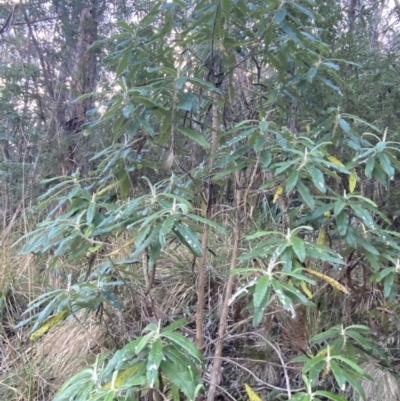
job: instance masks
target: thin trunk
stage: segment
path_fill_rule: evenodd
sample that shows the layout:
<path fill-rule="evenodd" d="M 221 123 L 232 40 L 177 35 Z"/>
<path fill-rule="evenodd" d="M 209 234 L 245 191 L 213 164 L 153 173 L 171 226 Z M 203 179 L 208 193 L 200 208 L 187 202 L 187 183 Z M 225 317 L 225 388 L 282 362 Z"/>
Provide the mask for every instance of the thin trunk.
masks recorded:
<path fill-rule="evenodd" d="M 229 310 L 229 303 L 232 293 L 235 281 L 235 276 L 230 273 L 227 285 L 222 310 L 219 327 L 215 353 L 210 378 L 210 386 L 207 397 L 207 401 L 214 401 L 216 389 L 220 375 L 221 359 L 224 340 L 223 339 L 226 334 L 226 330 Z M 237 264 L 237 259 L 239 251 L 239 247 L 241 236 L 241 227 L 242 215 L 241 211 L 242 203 L 242 194 L 240 178 L 240 171 L 236 175 L 236 221 L 234 233 L 234 242 L 231 260 L 230 271 L 236 268 Z"/>
<path fill-rule="evenodd" d="M 196 345 L 200 350 L 203 346 L 204 337 L 203 334 L 204 308 L 205 303 L 206 267 L 208 245 L 209 229 L 209 224 L 204 224 L 202 240 L 202 256 L 200 260 L 197 288 L 198 303 L 197 304 L 196 327 Z M 217 96 L 215 93 L 213 96 L 212 123 L 212 134 L 211 155 L 209 167 L 210 174 L 212 170 L 214 162 L 214 158 L 217 148 L 218 118 L 218 113 Z M 206 217 L 209 218 L 212 206 L 212 190 L 211 179 L 208 177 L 207 188 L 207 194 Z"/>
<path fill-rule="evenodd" d="M 400 0 L 394 0 L 395 5 L 395 9 L 399 19 L 400 19 Z"/>
<path fill-rule="evenodd" d="M 352 33 L 354 29 L 355 23 L 356 14 L 356 10 L 357 0 L 349 0 L 349 33 Z"/>

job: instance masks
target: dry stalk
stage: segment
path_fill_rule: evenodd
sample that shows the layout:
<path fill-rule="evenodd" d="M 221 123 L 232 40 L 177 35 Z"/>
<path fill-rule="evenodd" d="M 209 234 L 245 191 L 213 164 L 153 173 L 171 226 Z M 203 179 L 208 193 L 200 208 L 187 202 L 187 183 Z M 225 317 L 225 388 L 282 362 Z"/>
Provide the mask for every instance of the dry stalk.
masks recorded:
<path fill-rule="evenodd" d="M 207 398 L 207 401 L 214 401 L 218 378 L 220 373 L 222 349 L 223 347 L 223 340 L 227 327 L 227 323 L 229 308 L 229 301 L 231 297 L 233 289 L 235 278 L 234 274 L 230 274 L 227 284 L 225 294 L 220 321 L 218 333 L 218 339 L 216 345 L 215 355 L 210 376 L 210 385 Z M 234 244 L 232 253 L 230 270 L 235 269 L 237 264 L 237 258 L 239 250 L 241 231 L 241 222 L 242 216 L 241 211 L 242 195 L 240 177 L 240 171 L 235 174 L 236 178 L 236 222 L 234 232 Z"/>

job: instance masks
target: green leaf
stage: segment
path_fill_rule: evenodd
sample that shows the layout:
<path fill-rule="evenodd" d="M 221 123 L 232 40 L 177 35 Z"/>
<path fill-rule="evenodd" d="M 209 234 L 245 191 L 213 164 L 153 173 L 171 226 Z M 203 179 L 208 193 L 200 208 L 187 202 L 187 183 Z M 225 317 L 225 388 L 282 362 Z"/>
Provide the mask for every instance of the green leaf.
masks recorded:
<path fill-rule="evenodd" d="M 260 160 L 264 168 L 268 168 L 272 161 L 272 154 L 270 151 L 266 150 L 262 150 L 260 153 Z"/>
<path fill-rule="evenodd" d="M 359 381 L 359 380 L 352 375 L 347 372 L 343 371 L 342 373 L 346 378 L 347 382 L 357 391 L 364 400 L 366 400 L 366 397 L 365 392 Z"/>
<path fill-rule="evenodd" d="M 121 195 L 121 198 L 125 199 L 128 196 L 131 185 L 129 175 L 125 166 L 126 165 L 121 165 L 118 172 L 118 177 Z"/>
<path fill-rule="evenodd" d="M 296 8 L 305 15 L 311 19 L 315 19 L 314 13 L 312 11 L 298 3 L 297 1 L 290 1 L 290 4 Z"/>
<path fill-rule="evenodd" d="M 147 346 L 150 341 L 156 334 L 157 333 L 153 331 L 151 332 L 150 332 L 144 336 L 142 336 L 140 340 L 135 347 L 135 349 L 134 350 L 136 354 L 138 354 Z"/>
<path fill-rule="evenodd" d="M 118 78 L 125 70 L 128 64 L 131 54 L 131 52 L 126 52 L 122 57 L 119 63 L 116 72 Z"/>
<path fill-rule="evenodd" d="M 361 219 L 363 223 L 367 225 L 367 227 L 371 228 L 375 226 L 375 222 L 374 220 L 368 211 L 363 207 L 358 204 L 352 203 L 350 205 L 353 210 L 357 216 Z"/>
<path fill-rule="evenodd" d="M 333 401 L 347 401 L 348 399 L 340 395 L 332 393 L 328 391 L 323 390 L 319 390 L 312 393 L 315 394 L 313 395 L 325 397 Z"/>
<path fill-rule="evenodd" d="M 304 182 L 299 181 L 296 185 L 296 187 L 300 194 L 303 200 L 311 210 L 314 210 L 315 208 L 315 201 L 309 190 L 303 183 Z"/>
<path fill-rule="evenodd" d="M 263 316 L 265 308 L 270 298 L 270 293 L 271 289 L 269 281 L 270 277 L 268 275 L 264 275 L 258 279 L 255 287 L 255 291 L 253 296 L 254 312 L 253 321 L 253 325 L 256 326 L 261 323 Z"/>
<path fill-rule="evenodd" d="M 311 165 L 307 165 L 307 169 L 315 186 L 320 192 L 325 193 L 326 193 L 326 190 L 324 177 L 321 171 L 317 168 Z"/>
<path fill-rule="evenodd" d="M 86 220 L 89 225 L 92 223 L 96 212 L 96 203 L 93 199 L 89 204 L 89 205 L 86 216 Z"/>
<path fill-rule="evenodd" d="M 374 169 L 375 162 L 375 158 L 371 156 L 367 159 L 367 161 L 365 167 L 365 173 L 366 177 L 370 179 L 372 177 L 372 173 Z"/>
<path fill-rule="evenodd" d="M 184 245 L 191 251 L 194 256 L 202 256 L 202 249 L 198 239 L 187 225 L 181 222 L 176 221 L 174 226 L 172 230 L 176 236 L 182 243 Z"/>
<path fill-rule="evenodd" d="M 188 128 L 178 128 L 178 129 L 182 134 L 191 139 L 197 143 L 201 146 L 206 149 L 210 149 L 210 143 L 205 139 L 203 135 L 195 131 Z"/>
<path fill-rule="evenodd" d="M 321 355 L 320 356 L 316 356 L 310 359 L 304 364 L 303 368 L 303 372 L 306 373 L 312 369 L 315 366 L 321 363 L 321 362 L 325 362 L 325 356 Z M 323 366 L 322 364 L 322 368 L 321 366 L 320 371 L 322 370 Z"/>
<path fill-rule="evenodd" d="M 290 238 L 290 241 L 293 249 L 298 258 L 299 258 L 300 262 L 304 262 L 304 261 L 306 257 L 306 252 L 305 245 L 304 241 L 300 238 L 296 236 Z"/>
<path fill-rule="evenodd" d="M 275 13 L 275 21 L 278 25 L 279 24 L 284 21 L 285 17 L 286 17 L 287 11 L 285 8 L 280 8 L 282 9 L 278 9 Z"/>
<path fill-rule="evenodd" d="M 294 169 L 289 175 L 287 180 L 285 189 L 287 193 L 288 193 L 293 190 L 297 183 L 299 176 L 299 171 L 296 169 Z"/>
<path fill-rule="evenodd" d="M 196 372 L 192 372 L 190 368 L 178 366 L 173 363 L 169 361 L 162 361 L 160 366 L 162 371 L 167 378 L 179 388 L 189 401 L 194 401 L 196 394 L 196 390 L 197 384 L 199 380 L 194 380 L 193 376 L 197 373 Z"/>
<path fill-rule="evenodd" d="M 345 236 L 349 225 L 349 217 L 347 213 L 343 211 L 337 215 L 336 222 L 337 227 L 340 234 L 340 235 Z"/>
<path fill-rule="evenodd" d="M 341 326 L 335 326 L 324 332 L 320 333 L 316 335 L 310 340 L 310 344 L 312 345 L 317 344 L 330 338 L 336 337 L 340 334 L 341 328 Z"/>
<path fill-rule="evenodd" d="M 232 2 L 232 0 L 221 0 L 221 8 L 223 15 L 225 19 L 225 23 L 227 23 L 228 22 L 230 18 L 230 14 Z"/>
<path fill-rule="evenodd" d="M 330 366 L 333 374 L 338 384 L 340 389 L 343 390 L 345 389 L 346 379 L 346 377 L 342 374 L 343 370 L 333 359 L 330 363 Z"/>
<path fill-rule="evenodd" d="M 163 351 L 162 353 L 163 348 L 161 339 L 157 338 L 153 343 L 150 350 L 147 360 L 147 378 L 149 382 L 151 388 L 153 387 L 158 379 L 158 372 L 163 356 Z"/>
<path fill-rule="evenodd" d="M 168 234 L 172 229 L 174 225 L 177 215 L 175 214 L 170 214 L 164 221 L 161 227 L 161 233 L 166 234 Z"/>
<path fill-rule="evenodd" d="M 286 295 L 285 294 L 281 285 L 279 281 L 275 279 L 271 279 L 272 286 L 282 305 L 286 310 L 290 311 L 293 317 L 297 315 L 296 314 L 293 304 L 292 300 Z"/>
<path fill-rule="evenodd" d="M 374 274 L 371 279 L 372 282 L 379 282 L 384 278 L 393 272 L 393 268 L 391 267 L 387 267 Z"/>
<path fill-rule="evenodd" d="M 164 328 L 163 327 L 162 332 L 165 332 L 174 331 L 184 326 L 188 323 L 188 319 L 186 318 L 181 318 L 170 324 Z"/>
<path fill-rule="evenodd" d="M 211 83 L 198 78 L 190 77 L 188 77 L 187 80 L 193 84 L 196 85 L 200 86 L 206 89 L 209 89 L 217 93 L 222 95 L 221 91 L 217 88 Z"/>
<path fill-rule="evenodd" d="M 370 343 L 360 334 L 352 330 L 350 330 L 346 329 L 346 334 L 347 336 L 352 338 L 361 346 L 367 351 L 371 349 Z"/>
<path fill-rule="evenodd" d="M 388 156 L 383 152 L 379 152 L 378 155 L 379 160 L 381 165 L 383 169 L 390 179 L 392 179 L 395 171 Z"/>
<path fill-rule="evenodd" d="M 187 216 L 193 220 L 206 224 L 207 224 L 211 227 L 212 227 L 218 231 L 223 234 L 227 234 L 228 233 L 227 229 L 223 227 L 214 221 L 202 217 L 191 213 L 188 213 Z"/>
<path fill-rule="evenodd" d="M 335 355 L 331 357 L 333 358 L 331 359 L 339 360 L 344 363 L 346 364 L 356 372 L 361 375 L 363 374 L 363 370 L 355 363 L 349 359 L 340 355 Z"/>
<path fill-rule="evenodd" d="M 387 275 L 384 280 L 384 297 L 386 298 L 390 298 L 394 285 L 394 274 L 392 273 L 388 275 Z"/>
<path fill-rule="evenodd" d="M 230 167 L 223 170 L 214 175 L 213 179 L 216 180 L 217 180 L 233 173 L 237 171 L 242 170 L 248 166 L 249 164 L 250 166 L 250 162 L 249 160 L 245 160 L 234 164 L 233 167 Z"/>
<path fill-rule="evenodd" d="M 286 295 L 293 299 L 297 302 L 299 302 L 304 305 L 310 306 L 314 305 L 313 304 L 303 293 L 293 286 L 287 283 L 281 281 L 280 283 L 281 285 L 285 291 Z"/>
<path fill-rule="evenodd" d="M 195 359 L 200 363 L 202 363 L 202 355 L 193 343 L 181 335 L 176 333 L 164 331 L 161 334 L 162 337 L 169 340 L 180 348 L 181 348 L 191 357 Z"/>

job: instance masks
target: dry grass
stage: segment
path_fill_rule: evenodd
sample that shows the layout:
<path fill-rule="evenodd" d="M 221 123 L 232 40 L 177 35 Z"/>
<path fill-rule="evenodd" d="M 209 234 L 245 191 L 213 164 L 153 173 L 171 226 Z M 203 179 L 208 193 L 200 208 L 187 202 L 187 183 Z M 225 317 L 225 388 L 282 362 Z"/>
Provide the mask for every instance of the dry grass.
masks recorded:
<path fill-rule="evenodd" d="M 396 401 L 400 399 L 400 390 L 399 383 L 395 376 L 387 369 L 373 361 L 362 364 L 361 366 L 365 373 L 370 376 L 374 380 L 363 380 L 361 384 L 365 392 L 366 397 L 365 401 Z M 354 401 L 362 401 L 361 396 L 357 393 L 353 393 Z"/>
<path fill-rule="evenodd" d="M 197 301 L 197 263 L 193 263 L 193 257 L 185 247 L 171 244 L 162 254 L 157 264 L 152 290 L 147 294 L 141 266 L 133 263 L 117 273 L 128 284 L 118 289 L 118 295 L 125 307 L 120 311 L 108 307 L 101 319 L 93 314 L 87 323 L 83 324 L 72 318 L 51 329 L 38 343 L 30 344 L 28 326 L 16 331 L 12 327 L 22 319 L 21 315 L 30 300 L 51 289 L 65 287 L 65 274 L 71 273 L 76 277 L 85 272 L 86 266 L 70 265 L 64 262 L 54 268 L 53 275 L 44 260 L 29 256 L 15 256 L 15 251 L 10 248 L 2 256 L 3 263 L 0 274 L 1 289 L 6 292 L 0 355 L 0 400 L 48 401 L 66 380 L 83 367 L 93 362 L 97 354 L 120 347 L 141 333 L 143 328 L 155 314 L 166 324 L 184 316 L 190 321 L 185 334 L 194 335 L 194 324 Z M 223 379 L 221 384 L 239 399 L 245 382 L 262 387 L 266 397 L 272 395 L 273 388 L 263 386 L 263 382 L 282 388 L 282 367 L 276 353 L 256 335 L 261 334 L 280 348 L 286 362 L 299 353 L 306 351 L 308 338 L 326 328 L 341 323 L 340 319 L 348 304 L 342 295 L 324 291 L 315 302 L 320 304 L 320 308 L 309 308 L 292 320 L 279 304 L 273 304 L 273 312 L 265 317 L 264 324 L 254 328 L 251 324 L 250 313 L 244 307 L 250 298 L 240 307 L 240 322 L 236 321 L 234 315 L 236 305 L 232 305 L 229 327 L 239 324 L 233 332 L 235 337 L 226 340 L 223 356 Z M 207 361 L 212 360 L 221 307 L 227 277 L 231 238 L 220 236 L 211 239 L 210 246 L 216 255 L 208 253 L 205 323 L 205 347 L 202 351 Z M 399 390 L 392 374 L 378 365 L 372 363 L 366 366 L 366 372 L 377 380 L 362 382 L 369 400 L 395 401 L 399 395 Z M 129 257 L 129 253 L 125 246 L 130 239 L 122 236 L 109 245 L 105 255 L 99 255 L 96 265 L 117 254 L 117 258 Z M 294 388 L 298 385 L 299 367 L 289 364 L 288 369 Z M 384 394 L 386 398 L 376 398 L 376 394 Z M 392 329 L 394 322 L 386 327 Z M 379 382 L 385 383 L 381 387 L 377 386 Z"/>

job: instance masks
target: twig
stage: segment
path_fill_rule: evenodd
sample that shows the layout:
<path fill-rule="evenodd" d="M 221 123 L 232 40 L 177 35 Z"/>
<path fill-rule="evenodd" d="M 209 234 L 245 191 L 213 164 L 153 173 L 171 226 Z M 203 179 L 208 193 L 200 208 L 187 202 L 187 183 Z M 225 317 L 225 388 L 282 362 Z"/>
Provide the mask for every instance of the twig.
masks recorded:
<path fill-rule="evenodd" d="M 217 384 L 215 384 L 215 388 L 216 387 L 228 396 L 231 400 L 236 401 L 236 400 L 233 396 L 229 394 L 229 392 L 222 387 Z M 210 381 L 204 378 L 203 380 L 209 384 L 210 384 Z"/>

